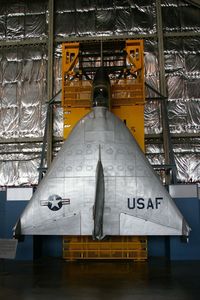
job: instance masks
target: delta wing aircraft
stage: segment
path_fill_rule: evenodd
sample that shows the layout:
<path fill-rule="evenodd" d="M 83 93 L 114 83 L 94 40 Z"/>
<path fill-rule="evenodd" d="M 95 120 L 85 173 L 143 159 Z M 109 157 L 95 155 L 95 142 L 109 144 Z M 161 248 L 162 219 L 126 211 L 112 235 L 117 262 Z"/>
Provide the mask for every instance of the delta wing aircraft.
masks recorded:
<path fill-rule="evenodd" d="M 110 89 L 110 80 L 104 69 L 100 68 L 96 73 L 93 84 L 93 107 L 90 113 L 81 119 L 74 128 L 43 179 L 19 219 L 14 229 L 14 236 L 25 235 L 93 235 L 94 239 L 102 240 L 105 236 L 120 235 L 172 235 L 189 236 L 190 228 L 167 191 L 162 184 L 129 130 L 121 120 L 109 111 Z"/>

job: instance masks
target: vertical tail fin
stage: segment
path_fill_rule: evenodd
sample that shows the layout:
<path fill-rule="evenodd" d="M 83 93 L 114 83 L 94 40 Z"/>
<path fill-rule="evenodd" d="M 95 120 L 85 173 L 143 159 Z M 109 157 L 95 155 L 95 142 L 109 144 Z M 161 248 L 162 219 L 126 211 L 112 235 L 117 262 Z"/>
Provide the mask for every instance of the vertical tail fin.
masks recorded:
<path fill-rule="evenodd" d="M 93 238 L 96 239 L 100 240 L 103 239 L 103 218 L 104 208 L 105 194 L 105 190 L 104 175 L 103 168 L 101 160 L 101 148 L 99 144 L 99 159 L 97 164 L 96 173 L 96 189 L 95 193 L 94 210 L 93 215 L 94 223 Z"/>

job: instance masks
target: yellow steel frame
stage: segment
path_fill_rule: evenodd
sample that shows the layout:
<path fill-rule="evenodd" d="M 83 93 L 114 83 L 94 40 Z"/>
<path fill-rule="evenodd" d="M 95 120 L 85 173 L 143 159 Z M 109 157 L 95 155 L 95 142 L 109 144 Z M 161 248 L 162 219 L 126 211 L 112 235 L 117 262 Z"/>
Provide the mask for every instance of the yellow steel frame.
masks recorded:
<path fill-rule="evenodd" d="M 73 69 L 75 65 L 77 65 L 78 60 L 79 48 L 80 44 L 78 43 L 63 43 L 62 46 L 62 72 L 63 76 L 70 75 L 74 75 L 74 71 Z M 63 82 L 64 84 L 64 81 Z"/>
<path fill-rule="evenodd" d="M 63 43 L 62 48 L 62 102 L 64 121 L 63 135 L 64 139 L 66 139 L 76 123 L 86 114 L 90 111 L 91 105 L 91 93 L 92 87 L 90 81 L 84 81 L 77 79 L 70 80 L 76 75 L 75 68 L 79 69 L 78 68 L 79 61 L 78 59 L 79 49 L 80 43 Z"/>
<path fill-rule="evenodd" d="M 143 44 L 143 40 L 127 40 L 125 50 L 127 54 L 127 60 L 128 70 L 123 71 L 129 74 L 120 80 L 113 80 L 111 83 L 111 94 L 112 96 L 111 111 L 126 123 L 126 124 L 142 149 L 144 150 L 144 112 L 145 94 L 144 81 Z M 78 121 L 91 110 L 91 101 L 92 83 L 88 80 L 82 80 L 75 78 L 75 74 L 79 71 L 79 63 L 78 59 L 79 49 L 79 43 L 64 43 L 62 50 L 63 59 L 62 64 L 62 102 L 64 117 L 64 123 L 63 136 L 65 140 L 73 128 Z M 111 237 L 105 241 L 93 241 L 91 237 L 87 236 L 72 236 L 70 237 L 63 237 L 63 258 L 68 260 L 81 259 L 122 259 L 143 260 L 147 259 L 147 237 Z M 69 80 L 73 77 L 73 80 Z"/>
<path fill-rule="evenodd" d="M 130 74 L 136 76 L 135 80 L 130 76 L 119 80 L 111 81 L 111 92 L 112 96 L 111 111 L 124 121 L 125 121 L 128 127 L 136 139 L 141 148 L 144 150 L 144 108 L 145 96 L 143 52 L 143 40 L 127 40 L 126 43 L 125 50 L 127 54 L 127 64 L 130 70 Z M 91 107 L 91 99 L 92 83 L 88 80 L 80 80 L 78 79 L 70 80 L 75 74 L 74 68 L 78 69 L 79 60 L 78 62 L 79 47 L 80 43 L 63 43 L 62 50 L 63 54 L 62 71 L 62 102 L 64 117 L 64 126 L 63 137 L 66 139 L 74 126 L 80 119 L 90 111 Z"/>
<path fill-rule="evenodd" d="M 91 236 L 82 236 L 78 237 L 72 236 L 66 236 L 63 240 L 63 256 L 66 260 L 70 260 L 97 259 L 108 259 L 141 260 L 147 260 L 147 241 L 145 237 L 144 238 L 132 236 L 123 236 L 121 237 L 117 236 L 113 236 L 106 239 L 106 241 L 93 241 Z"/>
<path fill-rule="evenodd" d="M 125 50 L 127 54 L 127 64 L 130 69 L 130 73 L 131 75 L 124 79 L 124 78 L 119 80 L 112 83 L 112 106 L 111 111 L 126 123 L 127 126 L 137 141 L 143 151 L 144 151 L 144 113 L 145 93 L 144 70 L 144 62 L 143 58 L 144 52 L 143 40 L 127 40 L 126 43 Z M 135 74 L 135 79 L 130 76 Z"/>
<path fill-rule="evenodd" d="M 144 80 L 144 62 L 143 58 L 144 52 L 143 40 L 127 40 L 125 50 L 127 54 L 127 59 L 129 63 L 131 68 L 130 72 L 132 73 L 130 74 L 136 74 L 134 73 L 138 72 L 137 76 L 138 80 Z"/>

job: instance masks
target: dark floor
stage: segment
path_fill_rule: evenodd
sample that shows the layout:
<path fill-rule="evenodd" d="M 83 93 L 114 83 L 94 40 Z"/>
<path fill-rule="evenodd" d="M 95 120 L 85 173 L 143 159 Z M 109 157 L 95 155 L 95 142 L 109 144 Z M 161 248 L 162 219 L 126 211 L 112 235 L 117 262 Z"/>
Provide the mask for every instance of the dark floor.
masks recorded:
<path fill-rule="evenodd" d="M 72 300 L 77 299 L 98 300 L 102 299 L 115 300 L 121 299 L 126 300 L 133 299 L 140 300 L 147 299 L 160 300 L 167 299 L 171 300 L 200 299 L 200 261 L 196 262 L 167 262 L 161 259 L 153 260 L 146 262 L 133 263 L 129 262 L 76 262 L 70 263 L 57 259 L 49 258 L 34 262 L 1 261 L 0 272 L 0 300 L 7 300 L 24 299 L 28 300 L 37 299 L 47 300 L 56 299 L 68 299 Z"/>

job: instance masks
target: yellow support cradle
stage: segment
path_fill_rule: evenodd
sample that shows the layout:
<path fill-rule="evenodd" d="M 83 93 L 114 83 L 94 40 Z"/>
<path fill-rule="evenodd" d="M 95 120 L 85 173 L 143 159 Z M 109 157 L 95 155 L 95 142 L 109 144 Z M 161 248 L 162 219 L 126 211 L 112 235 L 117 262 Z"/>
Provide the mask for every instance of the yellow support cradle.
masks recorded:
<path fill-rule="evenodd" d="M 102 241 L 94 241 L 91 236 L 67 236 L 63 238 L 63 258 L 69 261 L 78 260 L 83 260 L 100 259 L 109 260 L 113 259 L 122 260 L 147 260 L 147 239 L 135 236 L 115 236 L 109 237 Z"/>
<path fill-rule="evenodd" d="M 125 52 L 127 53 L 127 64 L 130 69 L 130 75 L 125 78 L 111 82 L 112 98 L 112 106 L 111 111 L 116 115 L 122 120 L 123 120 L 137 141 L 143 151 L 144 151 L 144 115 L 145 93 L 144 68 L 144 59 L 143 61 L 144 51 L 143 40 L 126 40 Z"/>
<path fill-rule="evenodd" d="M 124 78 L 111 80 L 111 92 L 112 98 L 111 107 L 111 111 L 121 119 L 128 127 L 142 149 L 144 150 L 144 110 L 145 96 L 144 81 L 143 44 L 143 40 L 129 40 L 125 42 L 126 62 L 129 69 L 129 74 Z M 91 110 L 92 80 L 82 80 L 82 75 L 79 69 L 79 43 L 64 43 L 62 50 L 63 59 L 62 66 L 62 103 L 64 118 L 63 138 L 66 139 L 72 129 L 79 120 Z M 102 241 L 94 241 L 91 236 L 63 236 L 63 258 L 67 260 L 92 259 L 121 259 L 138 261 L 147 259 L 147 237 L 123 236 L 116 236 L 108 237 Z"/>

